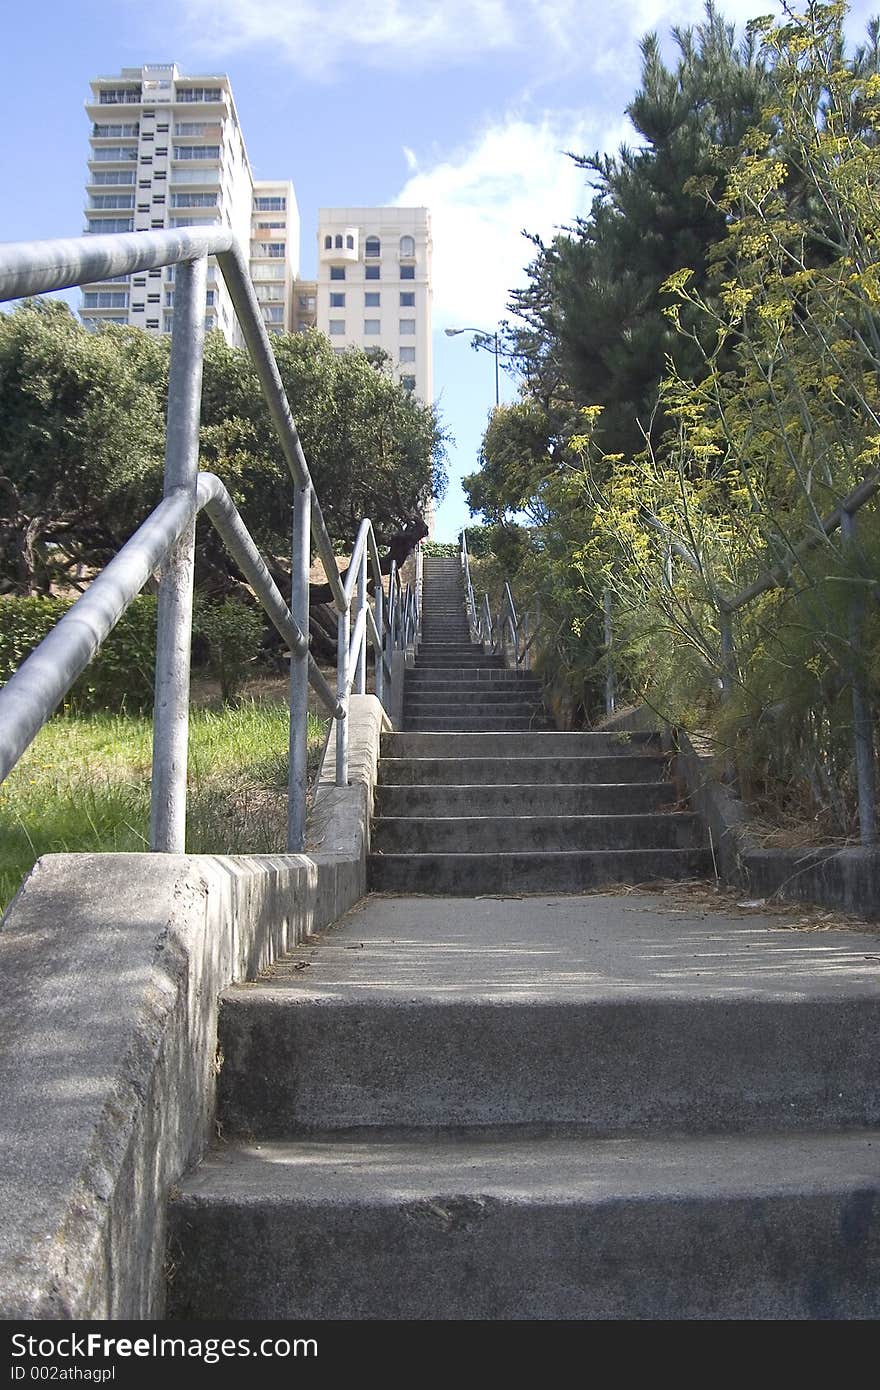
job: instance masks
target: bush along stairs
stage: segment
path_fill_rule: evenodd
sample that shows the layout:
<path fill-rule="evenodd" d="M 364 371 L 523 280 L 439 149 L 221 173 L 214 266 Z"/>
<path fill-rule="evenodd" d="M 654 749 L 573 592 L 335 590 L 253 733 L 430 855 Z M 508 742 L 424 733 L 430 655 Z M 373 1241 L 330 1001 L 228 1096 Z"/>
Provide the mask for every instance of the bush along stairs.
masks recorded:
<path fill-rule="evenodd" d="M 220 1022 L 219 1124 L 224 1141 L 184 1183 L 170 1206 L 169 1314 L 192 1319 L 872 1319 L 880 1314 L 880 1086 L 876 1064 L 880 1000 L 869 935 L 779 931 L 779 918 L 690 909 L 684 892 L 673 911 L 664 896 L 560 891 L 704 871 L 705 854 L 692 819 L 676 811 L 663 757 L 651 741 L 553 732 L 543 726 L 537 686 L 470 647 L 459 620 L 461 596 L 451 564 L 426 563 L 425 637 L 407 696 L 406 728 L 385 746 L 371 873 L 375 890 L 320 941 L 300 947 L 256 982 L 226 991 Z M 504 723 L 502 690 L 518 712 Z"/>

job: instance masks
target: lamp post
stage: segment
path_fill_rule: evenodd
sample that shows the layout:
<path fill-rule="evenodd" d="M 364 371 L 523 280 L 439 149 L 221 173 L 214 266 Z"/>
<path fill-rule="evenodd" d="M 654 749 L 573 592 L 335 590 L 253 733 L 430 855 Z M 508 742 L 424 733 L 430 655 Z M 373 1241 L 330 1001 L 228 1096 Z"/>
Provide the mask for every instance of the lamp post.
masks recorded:
<path fill-rule="evenodd" d="M 475 335 L 471 343 L 477 348 L 481 348 L 494 353 L 495 361 L 495 403 L 497 408 L 500 403 L 499 378 L 499 344 L 498 331 L 490 332 L 473 326 L 457 328 L 445 328 L 445 335 L 450 337 L 465 333 L 470 333 Z"/>

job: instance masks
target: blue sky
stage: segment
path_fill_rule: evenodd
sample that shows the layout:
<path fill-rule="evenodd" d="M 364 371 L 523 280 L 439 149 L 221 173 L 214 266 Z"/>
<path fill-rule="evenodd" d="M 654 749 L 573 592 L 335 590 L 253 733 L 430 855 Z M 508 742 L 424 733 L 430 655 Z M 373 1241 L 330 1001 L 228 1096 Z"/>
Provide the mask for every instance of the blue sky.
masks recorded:
<path fill-rule="evenodd" d="M 0 184 L 9 194 L 0 210 L 0 241 L 81 233 L 88 127 L 83 109 L 90 77 L 149 62 L 175 61 L 185 73 L 229 73 L 254 174 L 293 180 L 303 222 L 302 273 L 315 272 L 315 225 L 318 206 L 403 204 L 431 207 L 434 233 L 434 389 L 446 424 L 457 441 L 450 449 L 450 488 L 437 517 L 437 538 L 450 540 L 469 516 L 457 479 L 476 468 L 480 439 L 495 394 L 492 357 L 470 351 L 465 337 L 444 337 L 446 326 L 474 325 L 491 329 L 504 314 L 508 290 L 523 283 L 529 252 L 523 229 L 547 237 L 589 206 L 589 189 L 564 151 L 614 150 L 630 132 L 622 112 L 638 81 L 640 35 L 700 19 L 703 0 L 450 0 L 174 0 L 43 0 L 42 5 L 17 5 L 6 15 L 0 61 L 0 109 L 6 134 L 0 153 Z M 775 8 L 773 0 L 728 0 L 721 12 L 737 23 Z M 850 29 L 858 35 L 878 2 L 853 4 Z M 502 378 L 502 398 L 515 397 L 515 383 Z"/>

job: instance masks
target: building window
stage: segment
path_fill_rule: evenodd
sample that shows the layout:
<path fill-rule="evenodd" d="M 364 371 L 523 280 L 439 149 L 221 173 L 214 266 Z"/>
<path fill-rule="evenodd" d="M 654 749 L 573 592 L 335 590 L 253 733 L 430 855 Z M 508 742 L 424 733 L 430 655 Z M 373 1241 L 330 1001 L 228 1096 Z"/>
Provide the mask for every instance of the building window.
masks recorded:
<path fill-rule="evenodd" d="M 137 122 L 122 124 L 93 124 L 93 137 L 98 138 L 118 138 L 133 137 L 139 135 L 139 124 Z"/>
<path fill-rule="evenodd" d="M 415 267 L 412 265 L 400 265 L 400 280 L 414 280 L 415 276 Z"/>
<path fill-rule="evenodd" d="M 416 359 L 416 351 L 415 347 L 407 346 L 402 346 L 399 351 L 399 359 L 401 364 L 406 363 L 414 363 Z"/>
<path fill-rule="evenodd" d="M 264 322 L 276 324 L 283 324 L 284 318 L 284 309 L 283 305 L 266 306 L 263 311 Z"/>
<path fill-rule="evenodd" d="M 400 292 L 400 307 L 415 307 L 415 293 L 412 291 Z"/>
<path fill-rule="evenodd" d="M 337 234 L 335 238 L 335 249 L 342 249 L 343 245 L 343 239 L 341 234 Z"/>
<path fill-rule="evenodd" d="M 332 238 L 330 235 L 326 235 L 324 239 L 324 249 L 332 249 Z"/>
<path fill-rule="evenodd" d="M 286 249 L 285 243 L 272 242 L 270 243 L 254 243 L 252 254 L 255 257 L 259 258 L 280 259 L 284 258 Z"/>
<path fill-rule="evenodd" d="M 129 296 L 127 291 L 92 291 L 84 293 L 83 304 L 85 308 L 127 308 L 129 303 Z"/>
<path fill-rule="evenodd" d="M 219 145 L 174 145 L 173 150 L 173 158 L 179 160 L 196 160 L 209 159 L 218 160 L 220 156 L 220 150 Z"/>
<path fill-rule="evenodd" d="M 141 88 L 101 89 L 99 95 L 99 104 L 122 104 L 141 103 Z"/>
<path fill-rule="evenodd" d="M 176 90 L 176 100 L 180 102 L 219 102 L 222 97 L 221 88 L 203 88 L 199 87 L 185 88 L 178 86 Z"/>
<path fill-rule="evenodd" d="M 133 230 L 133 218 L 112 218 L 98 219 L 88 218 L 87 223 L 87 229 L 89 233 L 106 233 L 129 232 Z"/>
<path fill-rule="evenodd" d="M 379 280 L 381 267 L 378 265 L 367 265 L 365 268 L 365 280 Z"/>
<path fill-rule="evenodd" d="M 415 256 L 415 244 L 413 236 L 405 235 L 400 238 L 400 256 L 406 258 Z"/>
<path fill-rule="evenodd" d="M 104 186 L 134 185 L 134 170 L 105 170 L 92 172 L 89 177 L 89 184 Z"/>
<path fill-rule="evenodd" d="M 329 320 L 329 332 L 330 336 L 340 336 L 345 334 L 345 320 Z"/>
<path fill-rule="evenodd" d="M 254 199 L 254 207 L 256 211 L 266 212 L 275 211 L 286 211 L 286 197 L 282 196 L 256 196 Z"/>
<path fill-rule="evenodd" d="M 146 325 L 147 329 L 158 329 L 159 325 L 159 320 L 155 318 L 153 319 L 146 319 Z"/>
<path fill-rule="evenodd" d="M 416 380 L 414 376 L 408 375 L 400 377 L 400 385 L 406 390 L 411 392 L 415 390 Z"/>
<path fill-rule="evenodd" d="M 365 336 L 374 336 L 381 334 L 381 324 L 380 320 L 374 319 L 366 319 L 364 322 L 364 332 Z"/>
<path fill-rule="evenodd" d="M 134 194 L 102 194 L 92 196 L 90 200 L 90 208 L 94 210 L 109 209 L 131 209 L 134 205 Z"/>
<path fill-rule="evenodd" d="M 401 319 L 399 322 L 399 328 L 400 336 L 411 336 L 415 335 L 416 327 L 415 319 Z"/>
<path fill-rule="evenodd" d="M 175 208 L 212 207 L 217 206 L 218 197 L 216 193 L 178 193 L 171 194 L 171 206 Z"/>
<path fill-rule="evenodd" d="M 365 258 L 376 259 L 380 257 L 381 249 L 379 237 L 371 236 L 366 239 L 365 246 Z"/>
<path fill-rule="evenodd" d="M 354 237 L 350 234 L 346 236 L 346 248 L 349 250 L 354 250 Z"/>
<path fill-rule="evenodd" d="M 365 292 L 365 307 L 380 307 L 380 292 Z"/>
<path fill-rule="evenodd" d="M 345 293 L 337 292 L 331 292 L 330 297 L 330 308 L 345 308 Z M 300 297 L 300 307 L 306 309 L 306 301 L 305 297 Z"/>
<path fill-rule="evenodd" d="M 137 160 L 137 147 L 126 147 L 99 147 L 93 150 L 91 157 L 92 162 L 129 162 Z"/>
<path fill-rule="evenodd" d="M 345 280 L 345 266 L 330 266 L 330 279 L 337 281 Z"/>

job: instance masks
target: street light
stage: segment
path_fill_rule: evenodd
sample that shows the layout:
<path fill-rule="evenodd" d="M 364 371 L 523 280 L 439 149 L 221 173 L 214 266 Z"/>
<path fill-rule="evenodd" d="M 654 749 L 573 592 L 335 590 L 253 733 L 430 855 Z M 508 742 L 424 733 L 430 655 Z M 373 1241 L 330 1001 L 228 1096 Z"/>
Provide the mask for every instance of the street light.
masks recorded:
<path fill-rule="evenodd" d="M 472 327 L 463 327 L 459 328 L 445 328 L 445 335 L 450 337 L 465 333 L 475 334 L 472 343 L 475 348 L 481 348 L 494 353 L 495 361 L 495 403 L 497 408 L 500 404 L 499 381 L 499 341 L 497 327 L 493 334 L 483 329 Z"/>

